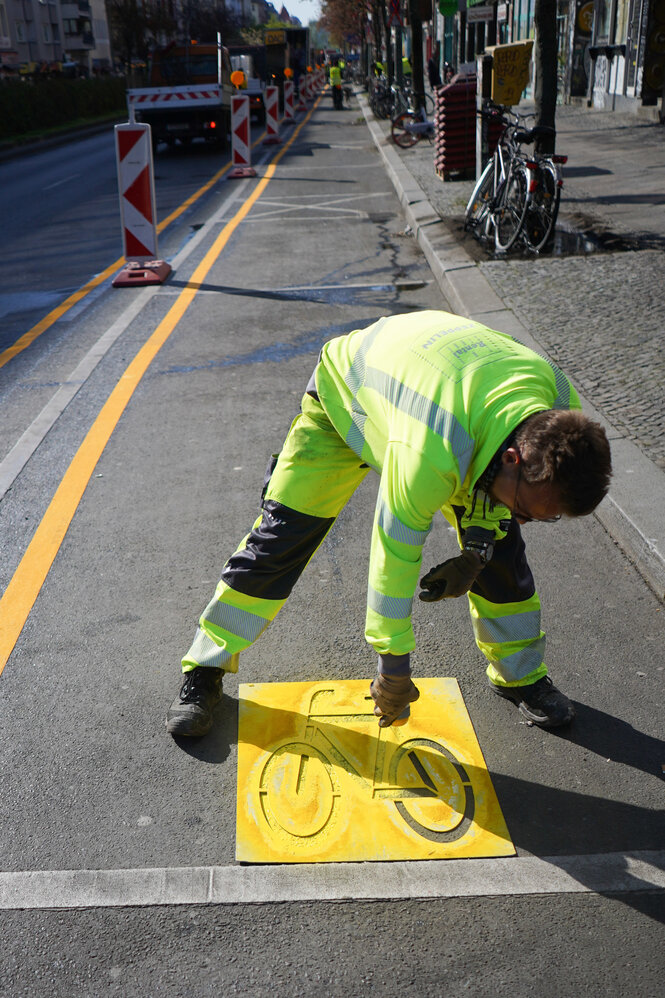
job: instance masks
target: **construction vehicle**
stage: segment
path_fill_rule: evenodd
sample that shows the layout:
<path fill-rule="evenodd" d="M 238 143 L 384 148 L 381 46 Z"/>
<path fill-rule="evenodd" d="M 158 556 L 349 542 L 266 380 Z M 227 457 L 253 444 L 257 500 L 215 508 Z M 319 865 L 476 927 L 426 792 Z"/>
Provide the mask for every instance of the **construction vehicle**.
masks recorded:
<path fill-rule="evenodd" d="M 239 92 L 249 98 L 250 116 L 261 122 L 265 121 L 265 109 L 264 94 L 266 83 L 265 60 L 265 48 L 261 46 L 230 46 L 228 50 L 233 71 L 240 70 L 245 74 L 245 81 Z"/>
<path fill-rule="evenodd" d="M 144 88 L 133 88 L 126 91 L 130 119 L 150 124 L 154 150 L 162 141 L 173 147 L 176 141 L 185 146 L 199 138 L 222 148 L 226 147 L 231 127 L 231 97 L 234 89 L 230 79 L 232 69 L 228 50 L 219 43 L 212 44 L 169 45 L 154 52 L 150 61 L 149 78 L 151 86 Z"/>

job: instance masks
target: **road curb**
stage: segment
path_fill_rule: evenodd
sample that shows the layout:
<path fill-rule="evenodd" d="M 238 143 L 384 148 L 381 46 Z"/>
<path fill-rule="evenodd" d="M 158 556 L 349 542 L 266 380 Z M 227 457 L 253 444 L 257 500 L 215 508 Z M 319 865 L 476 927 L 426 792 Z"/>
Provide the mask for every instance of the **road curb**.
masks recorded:
<path fill-rule="evenodd" d="M 476 263 L 446 226 L 374 117 L 364 96 L 356 94 L 366 122 L 414 235 L 443 294 L 455 312 L 512 335 L 545 356 L 547 351 L 528 331 L 517 316 L 496 293 Z M 614 472 L 610 493 L 594 513 L 596 517 L 661 601 L 665 601 L 665 519 L 662 514 L 665 503 L 665 474 L 650 461 L 634 443 L 618 431 L 578 390 L 584 409 L 604 426 L 611 442 Z"/>

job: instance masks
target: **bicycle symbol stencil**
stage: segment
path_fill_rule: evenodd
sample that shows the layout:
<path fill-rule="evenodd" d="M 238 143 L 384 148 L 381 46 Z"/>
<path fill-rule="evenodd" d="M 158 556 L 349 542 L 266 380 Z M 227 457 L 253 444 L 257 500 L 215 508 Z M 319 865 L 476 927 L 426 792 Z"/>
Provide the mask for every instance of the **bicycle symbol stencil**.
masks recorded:
<path fill-rule="evenodd" d="M 513 855 L 514 850 L 457 682 L 453 679 L 418 679 L 421 698 L 412 708 L 410 721 L 401 727 L 378 728 L 366 680 L 272 684 L 243 684 L 240 688 L 236 859 L 247 862 L 309 862 L 414 859 Z"/>

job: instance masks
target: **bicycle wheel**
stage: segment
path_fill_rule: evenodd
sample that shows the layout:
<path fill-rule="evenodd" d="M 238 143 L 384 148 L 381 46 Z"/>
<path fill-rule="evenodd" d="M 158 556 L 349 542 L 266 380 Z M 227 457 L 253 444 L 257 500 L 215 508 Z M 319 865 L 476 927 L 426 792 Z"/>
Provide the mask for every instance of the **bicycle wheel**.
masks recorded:
<path fill-rule="evenodd" d="M 493 157 L 488 162 L 474 188 L 466 207 L 464 227 L 467 231 L 472 230 L 478 235 L 487 235 L 491 220 L 490 209 L 494 187 L 495 161 Z"/>
<path fill-rule="evenodd" d="M 536 252 L 543 250 L 549 243 L 553 235 L 560 204 L 561 189 L 558 182 L 558 173 L 555 165 L 545 160 L 538 167 L 537 186 L 529 202 L 529 207 L 526 218 L 524 231 L 529 247 Z"/>
<path fill-rule="evenodd" d="M 526 169 L 521 164 L 513 167 L 503 188 L 495 215 L 494 225 L 495 245 L 498 250 L 507 251 L 515 244 L 523 228 L 528 206 L 528 177 Z"/>
<path fill-rule="evenodd" d="M 272 829 L 284 831 L 296 839 L 303 840 L 306 845 L 331 822 L 340 804 L 340 790 L 334 770 L 327 756 L 307 742 L 294 742 L 279 745 L 267 759 L 260 777 L 258 790 L 261 807 L 265 820 Z"/>
<path fill-rule="evenodd" d="M 407 127 L 409 123 L 415 123 L 422 120 L 412 112 L 406 111 L 400 114 L 392 121 L 391 132 L 393 140 L 400 148 L 407 148 L 411 147 L 417 143 L 419 138 L 418 134 L 411 131 Z"/>
<path fill-rule="evenodd" d="M 452 842 L 460 839 L 467 833 L 473 821 L 476 807 L 475 795 L 467 769 L 446 747 L 430 739 L 416 738 L 402 744 L 395 753 L 391 761 L 389 778 L 392 785 L 404 788 L 402 800 L 395 800 L 395 807 L 406 824 L 425 839 L 436 842 Z M 413 776 L 419 777 L 414 785 Z"/>

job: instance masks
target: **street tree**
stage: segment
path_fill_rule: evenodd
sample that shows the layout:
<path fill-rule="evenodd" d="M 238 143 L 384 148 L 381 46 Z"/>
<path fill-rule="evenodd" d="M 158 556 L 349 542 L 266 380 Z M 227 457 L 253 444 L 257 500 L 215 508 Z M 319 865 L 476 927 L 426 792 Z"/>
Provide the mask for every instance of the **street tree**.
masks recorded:
<path fill-rule="evenodd" d="M 329 34 L 332 42 L 343 50 L 349 37 L 357 38 L 358 42 L 363 36 L 366 19 L 366 0 L 323 0 L 320 24 Z"/>
<path fill-rule="evenodd" d="M 536 124 L 554 129 L 557 95 L 557 0 L 535 0 L 534 16 L 535 34 L 535 84 L 534 97 L 536 109 Z M 536 151 L 540 153 L 551 153 L 555 151 L 555 132 L 551 134 L 539 137 L 536 144 Z"/>
<path fill-rule="evenodd" d="M 422 15 L 421 11 L 422 5 L 419 0 L 408 0 L 409 18 L 411 29 L 412 42 L 411 53 L 412 83 L 413 90 L 420 101 L 424 96 L 423 47 Z"/>
<path fill-rule="evenodd" d="M 145 5 L 137 0 L 109 0 L 107 8 L 112 47 L 115 57 L 123 64 L 126 73 L 131 72 L 132 64 L 136 61 L 145 59 L 149 50 L 148 33 L 148 21 Z"/>

